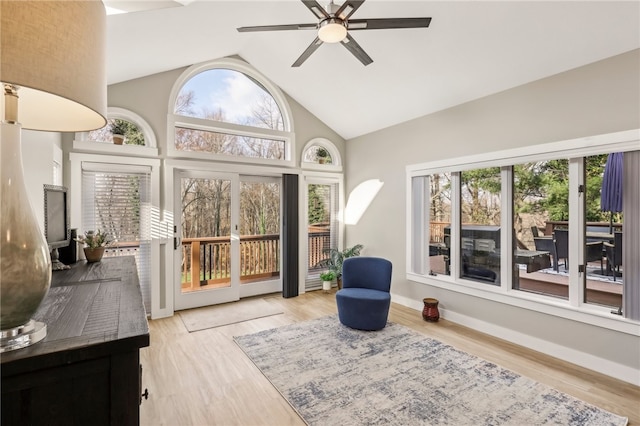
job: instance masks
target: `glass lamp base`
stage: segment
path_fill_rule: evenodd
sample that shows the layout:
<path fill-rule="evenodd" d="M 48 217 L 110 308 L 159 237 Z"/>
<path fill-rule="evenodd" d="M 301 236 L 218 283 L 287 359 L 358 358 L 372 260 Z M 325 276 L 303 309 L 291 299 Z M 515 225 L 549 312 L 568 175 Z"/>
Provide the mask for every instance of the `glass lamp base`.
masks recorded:
<path fill-rule="evenodd" d="M 46 338 L 47 330 L 46 324 L 34 320 L 30 320 L 25 324 L 21 326 L 5 330 L 0 330 L 0 353 L 23 348 L 34 344 Z"/>

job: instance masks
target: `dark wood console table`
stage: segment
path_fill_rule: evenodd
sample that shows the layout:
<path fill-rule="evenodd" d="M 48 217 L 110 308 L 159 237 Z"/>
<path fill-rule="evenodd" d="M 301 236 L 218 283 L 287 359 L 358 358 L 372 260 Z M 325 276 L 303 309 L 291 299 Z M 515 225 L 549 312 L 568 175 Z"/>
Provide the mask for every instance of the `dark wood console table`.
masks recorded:
<path fill-rule="evenodd" d="M 30 347 L 1 354 L 1 425 L 139 425 L 139 406 L 141 398 L 141 367 L 139 361 L 139 349 L 149 345 L 149 330 L 141 294 L 134 256 L 104 259 L 97 263 L 78 262 L 70 270 L 53 272 L 52 286 L 34 318 L 47 324 L 47 335 L 44 340 Z"/>

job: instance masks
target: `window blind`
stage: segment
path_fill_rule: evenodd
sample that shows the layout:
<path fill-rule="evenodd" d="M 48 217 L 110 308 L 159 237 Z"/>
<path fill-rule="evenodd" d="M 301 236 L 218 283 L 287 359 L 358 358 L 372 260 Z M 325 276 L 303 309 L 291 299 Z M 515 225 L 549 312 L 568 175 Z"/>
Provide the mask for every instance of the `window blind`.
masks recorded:
<path fill-rule="evenodd" d="M 311 290 L 321 287 L 322 283 L 319 277 L 319 273 L 325 271 L 326 268 L 319 269 L 315 266 L 318 260 L 325 256 L 325 250 L 339 247 L 338 237 L 339 233 L 338 209 L 339 205 L 339 187 L 337 183 L 317 183 L 309 182 L 307 196 L 307 202 L 310 211 L 314 205 L 317 209 L 316 203 L 322 205 L 327 213 L 329 236 L 320 238 L 312 234 L 319 229 L 312 229 L 314 218 L 308 217 L 307 220 L 308 227 L 307 238 L 307 276 L 305 282 L 305 290 Z"/>
<path fill-rule="evenodd" d="M 150 291 L 151 231 L 151 190 L 150 186 L 151 176 L 151 168 L 138 166 L 127 167 L 122 165 L 111 165 L 91 163 L 82 163 L 82 231 L 98 229 L 109 234 L 114 240 L 114 245 L 105 251 L 105 256 L 135 256 L 145 309 L 150 312 L 151 295 Z"/>

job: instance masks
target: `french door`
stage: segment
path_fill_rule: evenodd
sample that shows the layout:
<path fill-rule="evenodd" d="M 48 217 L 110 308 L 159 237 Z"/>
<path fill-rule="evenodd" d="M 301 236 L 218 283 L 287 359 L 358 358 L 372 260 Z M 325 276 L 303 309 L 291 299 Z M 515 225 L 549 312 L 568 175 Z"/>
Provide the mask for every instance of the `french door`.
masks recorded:
<path fill-rule="evenodd" d="M 244 297 L 281 291 L 282 283 L 280 272 L 281 257 L 280 236 L 280 178 L 244 175 L 229 173 L 183 171 L 176 172 L 174 184 L 176 189 L 175 212 L 176 235 L 180 236 L 176 241 L 175 260 L 179 273 L 176 278 L 175 309 L 178 310 L 234 301 Z"/>

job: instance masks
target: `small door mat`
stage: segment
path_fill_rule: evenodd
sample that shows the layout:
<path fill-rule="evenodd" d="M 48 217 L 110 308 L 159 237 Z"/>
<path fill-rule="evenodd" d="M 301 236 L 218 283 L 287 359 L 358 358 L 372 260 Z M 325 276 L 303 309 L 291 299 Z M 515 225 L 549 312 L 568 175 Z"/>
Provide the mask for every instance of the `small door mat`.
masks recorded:
<path fill-rule="evenodd" d="M 263 299 L 255 299 L 201 308 L 192 309 L 178 312 L 185 326 L 189 332 L 193 332 L 203 330 L 265 317 L 284 313 L 282 309 L 269 303 Z"/>

